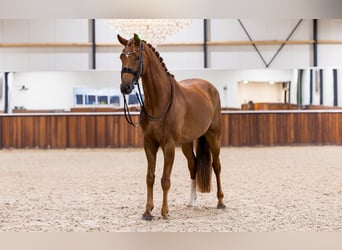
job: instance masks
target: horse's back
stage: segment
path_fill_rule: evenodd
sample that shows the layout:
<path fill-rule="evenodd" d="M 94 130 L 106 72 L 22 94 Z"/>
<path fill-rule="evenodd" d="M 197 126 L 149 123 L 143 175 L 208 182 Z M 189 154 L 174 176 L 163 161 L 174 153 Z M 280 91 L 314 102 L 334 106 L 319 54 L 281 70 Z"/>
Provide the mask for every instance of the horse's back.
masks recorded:
<path fill-rule="evenodd" d="M 219 93 L 215 86 L 211 83 L 210 82 L 203 79 L 195 78 L 191 78 L 193 79 L 186 79 L 179 82 L 179 86 L 180 85 L 182 90 L 189 99 L 193 96 L 198 96 L 202 98 L 207 101 L 207 105 L 213 105 L 213 107 L 217 107 L 219 105 L 220 107 L 220 102 Z"/>
<path fill-rule="evenodd" d="M 206 80 L 198 78 L 192 78 L 190 79 L 185 79 L 178 82 L 181 86 L 185 87 L 198 86 L 205 87 L 203 86 L 211 87 L 215 88 L 213 84 Z"/>

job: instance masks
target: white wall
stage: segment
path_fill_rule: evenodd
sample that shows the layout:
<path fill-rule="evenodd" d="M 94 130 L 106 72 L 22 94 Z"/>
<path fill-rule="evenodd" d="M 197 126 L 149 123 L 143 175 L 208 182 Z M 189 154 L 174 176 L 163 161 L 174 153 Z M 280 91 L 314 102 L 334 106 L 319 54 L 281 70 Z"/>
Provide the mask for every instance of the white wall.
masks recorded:
<path fill-rule="evenodd" d="M 86 47 L 32 47 L 0 48 L 0 71 L 70 71 L 91 69 L 91 46 Z M 89 43 L 91 35 L 89 21 L 85 19 L 51 20 L 14 20 L 0 20 L 0 43 Z M 251 45 L 233 46 L 224 46 L 210 45 L 208 49 L 209 68 L 218 69 L 249 69 L 266 68 L 255 50 Z M 242 22 L 254 40 L 285 40 L 299 20 L 294 19 L 243 19 Z M 170 69 L 203 69 L 203 49 L 201 45 L 192 46 L 159 46 L 158 50 L 160 51 Z M 283 69 L 304 68 L 312 66 L 312 45 L 285 45 L 270 67 L 277 69 Z M 209 23 L 209 41 L 248 41 L 247 37 L 236 19 L 211 19 Z M 342 64 L 342 44 L 319 44 L 318 49 L 318 67 L 335 67 Z M 98 47 L 96 57 L 98 70 L 120 70 L 119 54 L 121 50 L 120 46 L 108 46 L 106 47 Z M 203 42 L 203 19 L 193 19 L 192 24 L 165 42 Z M 318 40 L 342 40 L 342 20 L 323 20 L 318 20 Z M 96 23 L 96 43 L 116 43 L 116 32 L 108 27 L 101 18 Z M 292 36 L 290 40 L 312 40 L 312 20 L 304 20 Z M 257 46 L 267 62 L 269 62 L 278 49 L 280 45 Z"/>
<path fill-rule="evenodd" d="M 57 109 L 70 110 L 71 107 L 74 107 L 73 93 L 73 89 L 78 87 L 89 88 L 109 88 L 115 86 L 119 87 L 120 72 L 114 72 L 86 71 L 84 72 L 18 72 L 13 74 L 13 81 L 11 82 L 10 91 L 9 110 L 12 110 L 15 106 L 19 107 L 23 107 L 27 109 Z M 21 90 L 22 85 L 28 88 L 28 90 Z"/>
<path fill-rule="evenodd" d="M 205 70 L 190 70 L 176 71 L 174 72 L 177 80 L 196 77 L 206 79 L 212 82 L 216 86 L 220 93 L 221 99 L 221 105 L 224 107 L 229 107 L 240 108 L 240 102 L 238 94 L 238 83 L 241 81 L 248 81 L 263 82 L 276 81 L 283 82 L 292 80 L 292 71 L 290 70 L 261 69 L 255 70 L 233 70 L 211 69 L 207 69 Z M 227 87 L 227 91 L 223 91 L 225 87 Z"/>
<path fill-rule="evenodd" d="M 324 82 L 323 87 L 323 105 L 328 106 L 334 106 L 333 103 L 333 70 L 331 69 L 327 69 L 323 71 Z"/>
<path fill-rule="evenodd" d="M 16 106 L 22 106 L 28 109 L 58 109 L 69 110 L 74 107 L 73 88 L 115 88 L 119 91 L 120 79 L 120 71 L 76 71 L 74 72 L 17 72 L 10 75 L 10 87 L 9 110 L 12 110 Z M 297 104 L 297 70 L 279 70 L 271 69 L 237 70 L 207 69 L 194 70 L 173 70 L 172 72 L 178 81 L 188 78 L 203 78 L 213 83 L 220 92 L 222 107 L 230 107 L 239 108 L 241 103 L 239 99 L 239 82 L 245 81 L 254 82 L 291 82 L 291 103 Z M 333 106 L 333 72 L 332 68 L 323 68 L 324 83 L 323 90 L 323 104 L 329 106 Z M 319 68 L 306 68 L 303 73 L 303 93 L 302 97 L 303 105 L 310 105 L 310 69 L 314 69 L 313 72 L 319 72 Z M 338 67 L 338 106 L 342 107 L 342 69 Z M 313 89 L 313 104 L 319 105 L 320 99 L 320 91 L 314 84 Z M 0 99 L 0 107 L 3 111 L 4 98 Z M 20 90 L 23 85 L 29 90 Z"/>
<path fill-rule="evenodd" d="M 340 67 L 342 64 L 342 44 L 318 44 L 318 67 Z M 318 40 L 342 40 L 342 19 L 334 20 L 328 20 L 322 19 L 324 20 L 319 20 L 318 25 Z"/>
<path fill-rule="evenodd" d="M 210 49 L 210 63 L 212 68 L 265 68 L 265 64 L 251 45 L 246 45 L 242 46 L 212 46 Z M 248 19 L 242 19 L 241 21 L 251 37 L 254 41 L 263 40 L 285 40 L 296 25 L 299 20 L 274 20 L 266 19 L 262 20 Z M 289 68 L 306 67 L 310 65 L 310 45 L 285 45 L 279 54 L 269 67 L 273 68 Z M 243 30 L 240 24 L 237 20 L 221 19 L 211 20 L 211 41 L 248 41 L 248 37 Z M 300 25 L 292 36 L 290 40 L 305 40 L 312 39 L 312 20 L 304 20 Z M 281 45 L 257 45 L 257 47 L 268 64 Z"/>
<path fill-rule="evenodd" d="M 83 47 L 22 47 L 8 48 L 4 47 L 0 49 L 0 71 L 33 71 L 66 70 L 88 70 L 90 67 L 90 49 Z M 83 43 L 89 41 L 88 26 L 88 20 L 81 20 L 73 19 L 71 20 L 4 20 L 0 21 L 0 43 Z"/>
<path fill-rule="evenodd" d="M 115 88 L 119 89 L 120 81 L 120 71 L 85 71 L 83 72 L 18 72 L 13 74 L 13 79 L 10 85 L 10 90 L 9 111 L 16 107 L 23 107 L 27 109 L 58 109 L 69 110 L 74 107 L 73 88 Z M 238 99 L 238 82 L 243 80 L 258 81 L 287 81 L 291 80 L 292 74 L 292 70 L 275 70 L 268 69 L 264 70 L 176 70 L 173 72 L 178 80 L 195 77 L 209 80 L 216 86 L 220 93 L 223 107 L 240 107 L 240 103 Z M 20 90 L 24 84 L 27 90 Z M 225 86 L 227 87 L 227 92 L 223 91 Z"/>
<path fill-rule="evenodd" d="M 97 64 L 97 71 L 89 71 L 92 65 L 91 58 L 91 47 L 18 47 L 14 48 L 0 47 L 0 72 L 14 72 L 10 96 L 10 110 L 15 106 L 23 106 L 29 109 L 63 109 L 68 110 L 73 106 L 72 91 L 73 87 L 80 87 L 105 88 L 119 85 L 120 77 L 119 71 L 122 66 L 118 56 L 121 52 L 121 46 L 106 46 L 97 48 L 96 60 Z M 224 46 L 210 45 L 208 49 L 209 69 L 203 69 L 203 49 L 201 45 L 183 46 L 161 46 L 157 48 L 170 71 L 179 79 L 197 77 L 206 79 L 214 83 L 220 91 L 223 106 L 230 107 L 239 107 L 237 82 L 245 80 L 252 81 L 292 81 L 291 92 L 291 101 L 296 102 L 296 77 L 294 76 L 296 68 L 309 68 L 312 63 L 312 45 L 286 45 L 267 70 L 254 48 L 250 45 L 238 46 Z M 54 20 L 0 20 L 0 43 L 90 43 L 90 35 L 89 21 L 84 19 Z M 298 21 L 290 19 L 243 19 L 242 21 L 254 40 L 285 40 Z M 248 39 L 236 19 L 211 19 L 209 23 L 209 41 L 247 41 Z M 339 79 L 341 78 L 342 52 L 342 44 L 318 44 L 318 63 L 320 67 L 334 67 L 339 68 Z M 203 42 L 203 19 L 193 19 L 191 25 L 171 38 L 166 42 Z M 342 20 L 329 20 L 319 19 L 318 40 L 342 40 Z M 104 20 L 98 19 L 96 23 L 96 43 L 116 43 L 116 32 L 105 25 Z M 293 35 L 292 40 L 312 40 L 312 20 L 304 20 Z M 280 46 L 257 46 L 267 62 L 271 59 Z M 327 81 L 326 89 L 325 104 L 331 104 L 331 81 Z M 308 102 L 307 81 L 304 90 L 303 101 Z M 30 89 L 26 91 L 18 90 L 24 84 Z M 3 110 L 3 98 L 0 102 L 0 109 Z M 314 97 L 314 102 L 317 101 L 317 93 Z M 222 90 L 227 86 L 227 91 Z"/>

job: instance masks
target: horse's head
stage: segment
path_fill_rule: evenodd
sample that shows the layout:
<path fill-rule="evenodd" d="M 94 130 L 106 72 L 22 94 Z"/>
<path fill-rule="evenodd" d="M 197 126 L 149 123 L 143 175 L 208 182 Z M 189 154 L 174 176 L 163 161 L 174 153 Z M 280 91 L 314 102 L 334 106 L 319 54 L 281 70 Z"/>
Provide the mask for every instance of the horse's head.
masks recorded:
<path fill-rule="evenodd" d="M 134 37 L 128 40 L 118 35 L 118 39 L 121 44 L 125 46 L 120 56 L 122 63 L 121 78 L 121 82 L 120 89 L 122 94 L 130 94 L 134 88 L 135 84 L 138 84 L 138 81 L 143 72 L 144 52 L 144 42 L 142 42 L 137 34 L 134 34 Z"/>

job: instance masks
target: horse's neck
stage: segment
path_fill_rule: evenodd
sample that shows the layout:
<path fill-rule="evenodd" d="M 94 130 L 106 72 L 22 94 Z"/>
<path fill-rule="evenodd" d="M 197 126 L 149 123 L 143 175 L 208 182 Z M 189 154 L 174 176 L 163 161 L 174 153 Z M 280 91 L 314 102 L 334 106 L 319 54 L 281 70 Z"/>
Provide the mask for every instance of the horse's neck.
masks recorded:
<path fill-rule="evenodd" d="M 148 112 L 151 112 L 151 115 L 156 115 L 160 114 L 164 110 L 168 103 L 171 95 L 171 81 L 173 81 L 172 77 L 168 75 L 164 68 L 159 61 L 154 60 L 154 61 L 150 60 L 146 74 L 143 75 L 142 79 L 144 92 L 145 106 Z"/>

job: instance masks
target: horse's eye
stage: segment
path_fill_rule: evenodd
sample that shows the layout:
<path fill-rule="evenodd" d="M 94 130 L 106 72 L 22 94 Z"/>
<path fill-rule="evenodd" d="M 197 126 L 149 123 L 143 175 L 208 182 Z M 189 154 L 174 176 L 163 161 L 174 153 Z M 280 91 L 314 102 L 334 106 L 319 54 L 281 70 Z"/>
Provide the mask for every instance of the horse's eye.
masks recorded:
<path fill-rule="evenodd" d="M 136 58 L 137 62 L 140 58 L 138 55 Z"/>

